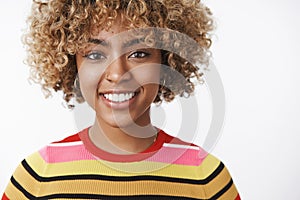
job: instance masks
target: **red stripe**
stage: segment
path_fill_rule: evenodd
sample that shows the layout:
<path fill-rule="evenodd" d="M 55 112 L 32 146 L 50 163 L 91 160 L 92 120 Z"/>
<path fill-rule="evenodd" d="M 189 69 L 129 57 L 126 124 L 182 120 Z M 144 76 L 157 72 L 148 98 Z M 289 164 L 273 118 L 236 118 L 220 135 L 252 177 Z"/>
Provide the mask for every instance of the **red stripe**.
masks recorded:
<path fill-rule="evenodd" d="M 1 200 L 9 200 L 9 199 L 6 195 L 5 193 L 4 193 Z"/>
<path fill-rule="evenodd" d="M 237 200 L 241 200 L 240 195 L 239 197 L 239 193 L 238 196 L 234 199 Z"/>
<path fill-rule="evenodd" d="M 81 141 L 80 137 L 79 137 L 78 133 L 73 135 L 72 135 L 62 140 L 55 142 L 52 143 L 61 143 L 72 142 Z"/>

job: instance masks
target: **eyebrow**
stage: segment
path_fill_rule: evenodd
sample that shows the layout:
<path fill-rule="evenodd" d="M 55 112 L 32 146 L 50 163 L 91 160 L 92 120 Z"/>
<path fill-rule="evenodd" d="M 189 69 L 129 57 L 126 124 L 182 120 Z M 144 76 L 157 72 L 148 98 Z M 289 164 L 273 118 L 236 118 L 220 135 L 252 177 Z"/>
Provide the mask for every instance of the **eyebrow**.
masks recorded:
<path fill-rule="evenodd" d="M 89 43 L 92 43 L 97 45 L 110 46 L 110 44 L 104 40 L 94 38 L 90 38 L 92 39 L 89 39 Z"/>
<path fill-rule="evenodd" d="M 124 42 L 122 46 L 124 47 L 122 48 L 127 48 L 133 46 L 137 44 L 140 44 L 144 42 L 145 40 L 145 38 L 141 37 L 143 38 L 135 38 L 131 40 L 127 41 L 125 43 Z"/>
<path fill-rule="evenodd" d="M 145 40 L 145 38 L 141 37 L 143 38 L 135 38 L 131 40 L 129 40 L 123 43 L 122 46 L 123 48 L 127 48 L 133 46 L 137 44 L 143 43 Z M 89 42 L 97 45 L 108 46 L 108 47 L 112 45 L 110 43 L 106 41 L 101 39 L 92 38 L 88 40 L 90 41 Z"/>

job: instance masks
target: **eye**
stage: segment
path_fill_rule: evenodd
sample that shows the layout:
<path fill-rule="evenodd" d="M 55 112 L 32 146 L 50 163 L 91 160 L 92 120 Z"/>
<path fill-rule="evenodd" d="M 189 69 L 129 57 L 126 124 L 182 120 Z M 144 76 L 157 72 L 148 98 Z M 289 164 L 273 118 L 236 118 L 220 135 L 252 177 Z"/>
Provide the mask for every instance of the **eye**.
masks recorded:
<path fill-rule="evenodd" d="M 137 52 L 132 52 L 134 53 L 130 54 L 129 58 L 144 58 L 150 55 L 149 53 L 141 51 L 135 51 Z"/>
<path fill-rule="evenodd" d="M 105 59 L 106 57 L 100 52 L 92 52 L 88 53 L 82 57 L 89 59 L 90 60 L 91 60 L 95 61 Z"/>

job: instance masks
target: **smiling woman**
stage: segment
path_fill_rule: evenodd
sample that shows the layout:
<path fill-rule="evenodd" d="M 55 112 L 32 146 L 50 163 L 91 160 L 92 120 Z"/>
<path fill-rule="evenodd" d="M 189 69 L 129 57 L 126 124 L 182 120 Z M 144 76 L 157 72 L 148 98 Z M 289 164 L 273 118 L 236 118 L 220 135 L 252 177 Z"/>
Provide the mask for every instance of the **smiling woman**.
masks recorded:
<path fill-rule="evenodd" d="M 28 48 L 28 63 L 31 68 L 31 78 L 42 85 L 43 89 L 48 92 L 62 90 L 64 94 L 64 99 L 68 102 L 75 97 L 79 102 L 86 101 L 96 114 L 94 124 L 60 141 L 51 143 L 22 161 L 11 178 L 2 199 L 52 199 L 56 198 L 105 199 L 212 199 L 240 200 L 239 194 L 227 169 L 222 162 L 198 146 L 169 135 L 151 123 L 150 110 L 152 103 L 173 100 L 176 95 L 182 96 L 192 94 L 195 84 L 192 80 L 197 79 L 201 81 L 202 73 L 197 65 L 184 58 L 188 54 L 203 65 L 207 65 L 210 53 L 209 49 L 211 42 L 209 34 L 213 27 L 210 10 L 199 1 L 163 0 L 148 1 L 144 0 L 98 0 L 94 1 L 82 0 L 75 1 L 63 0 L 50 0 L 48 1 L 34 1 L 29 21 L 29 29 L 24 41 Z M 194 48 L 176 32 L 186 35 L 200 47 Z M 180 49 L 179 53 L 174 53 L 176 49 Z"/>
<path fill-rule="evenodd" d="M 81 91 L 85 100 L 95 110 L 97 118 L 96 123 L 90 129 L 90 135 L 93 139 L 98 137 L 101 132 L 109 141 L 102 139 L 94 139 L 94 143 L 99 147 L 108 146 L 108 144 L 112 144 L 110 148 L 104 150 L 114 153 L 139 152 L 144 150 L 152 144 L 157 131 L 155 127 L 151 125 L 150 116 L 150 108 L 151 104 L 156 98 L 159 88 L 160 75 L 161 51 L 142 44 L 141 40 L 134 37 L 131 39 L 127 38 L 126 43 L 117 35 L 128 29 L 123 27 L 124 23 L 119 17 L 117 19 L 108 31 L 102 30 L 89 41 L 94 42 L 81 51 L 85 53 L 76 55 L 76 60 Z M 142 131 L 135 126 L 148 127 Z M 124 129 L 131 130 L 124 133 Z M 140 136 L 132 138 L 131 135 Z M 118 129 L 122 127 L 122 132 Z"/>

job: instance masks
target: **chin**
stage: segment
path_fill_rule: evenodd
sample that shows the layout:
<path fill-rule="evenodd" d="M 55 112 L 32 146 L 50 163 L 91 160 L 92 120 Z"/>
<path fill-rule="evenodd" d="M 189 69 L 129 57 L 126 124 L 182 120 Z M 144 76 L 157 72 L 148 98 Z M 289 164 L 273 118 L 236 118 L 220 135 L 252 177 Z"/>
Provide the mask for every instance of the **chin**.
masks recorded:
<path fill-rule="evenodd" d="M 98 119 L 99 124 L 105 124 L 107 126 L 114 128 L 124 128 L 132 125 L 135 124 L 134 119 L 131 118 L 126 115 L 127 116 L 122 117 L 118 116 L 119 117 L 110 116 L 112 117 L 104 116 L 97 116 L 97 121 Z"/>

